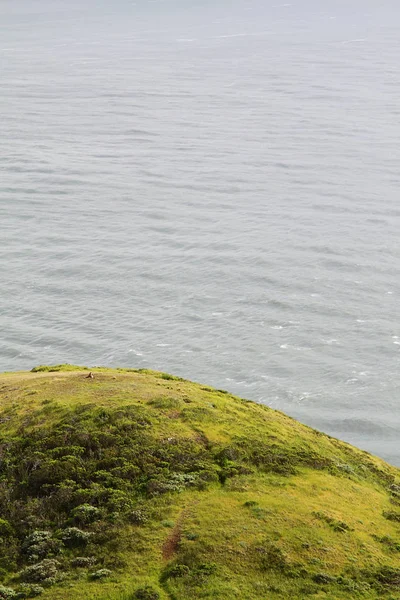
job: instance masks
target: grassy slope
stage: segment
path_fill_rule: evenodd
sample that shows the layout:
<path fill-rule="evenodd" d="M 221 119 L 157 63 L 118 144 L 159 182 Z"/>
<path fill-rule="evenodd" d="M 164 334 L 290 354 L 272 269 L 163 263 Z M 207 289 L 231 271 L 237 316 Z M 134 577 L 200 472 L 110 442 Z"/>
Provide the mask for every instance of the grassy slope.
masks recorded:
<path fill-rule="evenodd" d="M 93 369 L 94 379 L 87 379 L 82 368 L 61 367 L 57 372 L 11 373 L 0 375 L 0 474 L 3 481 L 0 514 L 16 530 L 13 549 L 3 563 L 3 584 L 19 590 L 18 572 L 30 561 L 18 548 L 33 530 L 51 530 L 58 539 L 66 527 L 72 525 L 93 533 L 95 542 L 81 548 L 66 548 L 57 556 L 66 579 L 47 588 L 42 598 L 62 600 L 94 599 L 129 600 L 138 587 L 149 584 L 165 599 L 207 598 L 247 600 L 285 598 L 400 598 L 400 486 L 400 471 L 377 458 L 307 427 L 281 413 L 201 385 L 149 371 Z M 74 507 L 83 503 L 99 507 L 99 522 L 79 522 L 71 517 Z M 111 482 L 97 474 L 117 465 L 120 447 L 125 453 L 131 439 L 135 440 L 135 452 L 129 447 L 130 466 L 114 468 L 115 477 Z M 86 488 L 86 493 L 78 490 L 64 502 L 59 493 L 65 478 Z M 70 565 L 75 556 L 96 556 L 97 566 L 87 569 L 73 569 Z M 111 502 L 109 493 L 120 486 L 133 502 L 123 507 Z M 60 431 L 64 431 L 65 446 L 83 445 L 74 462 L 60 450 Z M 89 581 L 88 573 L 98 568 L 109 568 L 113 573 L 102 581 Z M 117 448 L 114 436 L 121 430 L 130 431 Z M 87 477 L 97 468 L 93 480 L 101 491 L 95 494 Z M 147 516 L 143 523 L 130 517 L 132 510 Z M 52 455 L 51 468 L 44 464 L 46 451 Z M 145 445 L 153 448 L 147 456 Z"/>

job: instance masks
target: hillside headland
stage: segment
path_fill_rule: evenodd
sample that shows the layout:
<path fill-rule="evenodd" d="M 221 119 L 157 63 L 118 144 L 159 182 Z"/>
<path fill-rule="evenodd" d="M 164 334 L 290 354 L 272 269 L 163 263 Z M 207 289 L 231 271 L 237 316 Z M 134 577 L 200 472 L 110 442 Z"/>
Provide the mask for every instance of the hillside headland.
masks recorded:
<path fill-rule="evenodd" d="M 37 596 L 50 600 L 140 600 L 230 599 L 246 600 L 323 598 L 329 600 L 354 598 L 400 600 L 400 471 L 378 458 L 310 428 L 277 411 L 212 388 L 163 373 L 146 370 L 94 368 L 92 379 L 86 367 L 62 365 L 0 375 L 0 598 L 27 598 Z"/>

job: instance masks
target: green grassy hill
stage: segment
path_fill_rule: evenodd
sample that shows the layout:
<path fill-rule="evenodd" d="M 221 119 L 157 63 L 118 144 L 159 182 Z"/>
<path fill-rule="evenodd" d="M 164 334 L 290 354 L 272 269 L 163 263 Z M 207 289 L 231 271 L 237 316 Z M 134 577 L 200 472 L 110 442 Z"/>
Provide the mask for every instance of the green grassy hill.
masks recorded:
<path fill-rule="evenodd" d="M 0 598 L 26 598 L 38 595 L 47 600 L 154 600 L 217 599 L 260 600 L 320 598 L 329 599 L 400 599 L 400 471 L 377 458 L 305 426 L 279 412 L 214 389 L 164 374 L 145 370 L 93 369 L 93 380 L 81 366 L 39 367 L 30 372 L 0 374 Z"/>

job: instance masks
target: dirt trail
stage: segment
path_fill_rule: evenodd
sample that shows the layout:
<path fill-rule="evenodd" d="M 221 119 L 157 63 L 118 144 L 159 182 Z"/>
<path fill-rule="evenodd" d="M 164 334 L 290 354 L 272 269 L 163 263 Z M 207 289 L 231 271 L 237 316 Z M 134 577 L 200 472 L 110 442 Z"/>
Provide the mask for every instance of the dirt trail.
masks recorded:
<path fill-rule="evenodd" d="M 181 539 L 181 534 L 180 523 L 177 523 L 168 537 L 163 546 L 162 551 L 162 555 L 164 560 L 170 560 L 176 552 L 178 548 L 179 543 Z"/>
<path fill-rule="evenodd" d="M 191 504 L 183 509 L 176 522 L 174 527 L 167 538 L 163 545 L 162 550 L 162 555 L 164 560 L 170 560 L 176 552 L 177 552 L 180 540 L 181 540 L 182 528 L 184 521 L 190 513 L 191 508 L 196 504 L 193 501 Z"/>

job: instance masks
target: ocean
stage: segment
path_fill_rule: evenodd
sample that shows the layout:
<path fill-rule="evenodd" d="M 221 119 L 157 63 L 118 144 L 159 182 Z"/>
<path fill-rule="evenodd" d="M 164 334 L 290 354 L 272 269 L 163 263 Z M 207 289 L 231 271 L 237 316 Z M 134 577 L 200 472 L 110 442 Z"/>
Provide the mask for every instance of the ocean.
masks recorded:
<path fill-rule="evenodd" d="M 400 5 L 393 0 L 293 0 L 292 4 L 274 0 L 135 0 L 94 1 L 0 0 L 0 370 L 29 369 L 38 364 L 70 363 L 157 369 L 215 386 L 286 412 L 304 422 L 400 465 L 400 201 L 399 197 L 400 131 Z"/>

